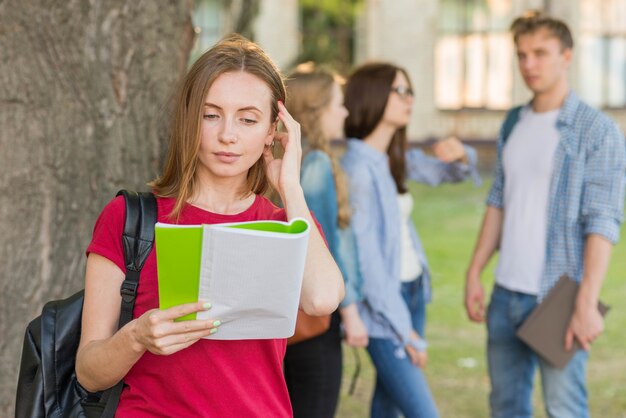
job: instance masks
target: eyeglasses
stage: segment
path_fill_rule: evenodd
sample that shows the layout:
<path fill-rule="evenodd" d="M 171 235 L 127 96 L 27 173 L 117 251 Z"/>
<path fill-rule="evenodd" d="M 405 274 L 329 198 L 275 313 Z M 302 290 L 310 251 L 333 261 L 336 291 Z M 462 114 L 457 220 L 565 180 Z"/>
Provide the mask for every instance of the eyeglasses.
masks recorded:
<path fill-rule="evenodd" d="M 396 93 L 397 94 L 403 99 L 414 96 L 414 92 L 413 91 L 410 87 L 402 85 L 399 86 L 393 87 L 392 86 L 391 91 Z"/>

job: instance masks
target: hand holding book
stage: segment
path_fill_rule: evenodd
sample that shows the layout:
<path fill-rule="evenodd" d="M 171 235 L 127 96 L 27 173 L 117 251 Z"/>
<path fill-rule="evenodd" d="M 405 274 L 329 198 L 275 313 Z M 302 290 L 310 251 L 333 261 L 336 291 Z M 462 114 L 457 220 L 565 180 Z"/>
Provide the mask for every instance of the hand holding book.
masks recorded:
<path fill-rule="evenodd" d="M 170 355 L 186 348 L 193 344 L 201 338 L 206 338 L 216 333 L 221 321 L 211 320 L 213 319 L 176 322 L 175 318 L 210 309 L 210 304 L 199 302 L 179 305 L 163 310 L 154 309 L 146 312 L 136 320 L 136 325 L 133 329 L 133 341 L 137 344 L 133 348 L 136 353 L 141 353 L 145 350 L 157 355 Z"/>
<path fill-rule="evenodd" d="M 529 316 L 517 331 L 517 336 L 536 352 L 541 357 L 555 367 L 564 368 L 580 346 L 575 339 L 570 350 L 565 348 L 566 335 L 572 316 L 578 288 L 578 283 L 566 276 L 562 276 L 548 294 Z M 597 308 L 600 314 L 604 316 L 609 308 L 600 302 Z"/>
<path fill-rule="evenodd" d="M 285 338 L 293 335 L 298 306 L 308 243 L 309 223 L 302 219 L 295 219 L 290 222 L 262 221 L 208 225 L 181 225 L 157 224 L 155 228 L 160 308 L 165 309 L 169 307 L 200 300 L 212 303 L 211 311 L 187 315 L 177 320 L 215 318 L 221 320 L 220 332 L 212 335 L 212 339 L 242 339 Z"/>
<path fill-rule="evenodd" d="M 584 351 L 589 351 L 591 347 L 591 343 L 601 334 L 604 328 L 603 307 L 591 306 L 580 305 L 576 303 L 570 322 L 568 326 L 565 338 L 565 349 L 570 350 L 577 343 Z"/>

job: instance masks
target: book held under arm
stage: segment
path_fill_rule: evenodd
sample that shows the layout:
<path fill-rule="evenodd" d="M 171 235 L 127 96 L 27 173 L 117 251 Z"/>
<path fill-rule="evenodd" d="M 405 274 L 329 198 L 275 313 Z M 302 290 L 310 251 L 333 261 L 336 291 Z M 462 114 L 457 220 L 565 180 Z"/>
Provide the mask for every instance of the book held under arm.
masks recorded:
<path fill-rule="evenodd" d="M 536 352 L 540 356 L 554 367 L 564 368 L 580 346 L 575 338 L 571 350 L 565 350 L 565 336 L 574 311 L 575 303 L 579 285 L 573 280 L 566 276 L 562 276 L 542 301 L 532 312 L 517 331 L 517 336 Z M 599 312 L 604 316 L 609 308 L 600 301 L 598 308 Z"/>
<path fill-rule="evenodd" d="M 177 320 L 218 318 L 221 322 L 219 331 L 207 338 L 223 340 L 285 338 L 290 337 L 294 332 L 307 251 L 310 225 L 305 219 L 296 218 L 289 222 L 271 221 L 259 221 L 204 225 L 180 225 L 156 223 L 155 230 L 160 310 L 200 300 L 210 302 L 212 309 L 183 317 Z"/>

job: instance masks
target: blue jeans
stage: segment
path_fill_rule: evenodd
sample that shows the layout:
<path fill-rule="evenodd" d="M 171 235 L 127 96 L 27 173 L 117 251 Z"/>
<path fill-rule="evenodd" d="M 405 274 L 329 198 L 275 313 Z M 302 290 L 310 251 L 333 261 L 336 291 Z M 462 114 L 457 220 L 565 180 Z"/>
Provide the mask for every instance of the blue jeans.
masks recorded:
<path fill-rule="evenodd" d="M 422 370 L 412 364 L 404 347 L 399 343 L 388 339 L 376 338 L 370 338 L 369 344 L 367 348 L 377 373 L 376 382 L 371 408 L 371 418 L 398 418 L 401 411 L 405 418 L 437 418 L 438 414 L 433 398 Z M 402 284 L 402 294 L 411 314 L 414 329 L 423 337 L 425 318 L 425 310 L 423 292 L 420 280 Z"/>
<path fill-rule="evenodd" d="M 421 277 L 416 280 L 402 284 L 401 291 L 403 297 L 408 307 L 411 314 L 412 324 L 413 327 L 421 337 L 424 337 L 426 316 L 426 306 Z"/>
<path fill-rule="evenodd" d="M 487 355 L 491 383 L 490 404 L 492 418 L 524 418 L 533 416 L 532 398 L 533 382 L 536 366 L 539 366 L 542 381 L 544 401 L 547 415 L 552 418 L 589 418 L 585 375 L 588 353 L 580 349 L 564 369 L 559 369 L 551 366 L 539 357 L 515 335 L 516 331 L 537 304 L 536 296 L 512 291 L 496 285 L 493 291 L 487 314 L 488 344 Z"/>

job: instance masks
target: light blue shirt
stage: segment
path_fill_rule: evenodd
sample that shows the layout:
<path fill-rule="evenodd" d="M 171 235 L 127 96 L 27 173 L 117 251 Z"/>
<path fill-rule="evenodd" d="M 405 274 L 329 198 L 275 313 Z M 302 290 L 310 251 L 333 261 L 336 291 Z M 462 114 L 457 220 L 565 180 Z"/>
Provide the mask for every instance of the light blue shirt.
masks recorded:
<path fill-rule="evenodd" d="M 340 306 L 344 307 L 361 299 L 361 285 L 362 279 L 358 267 L 355 238 L 351 227 L 339 228 L 337 219 L 338 211 L 336 188 L 330 158 L 325 152 L 314 150 L 304 156 L 301 169 L 301 183 L 307 204 L 322 227 L 329 249 L 342 273 L 345 285 L 345 296 Z"/>
<path fill-rule="evenodd" d="M 392 339 L 405 344 L 409 342 L 412 325 L 409 310 L 401 296 L 400 263 L 401 250 L 399 241 L 400 231 L 400 213 L 397 197 L 397 188 L 390 171 L 387 155 L 376 150 L 358 139 L 349 139 L 347 145 L 347 149 L 342 160 L 342 164 L 349 179 L 350 199 L 354 211 L 351 224 L 356 238 L 359 265 L 363 281 L 362 289 L 363 300 L 358 303 L 359 312 L 371 337 Z M 426 155 L 419 148 L 407 152 L 407 178 L 431 185 L 436 185 L 442 182 L 458 182 L 471 175 L 476 181 L 480 181 L 476 168 L 476 153 L 471 147 L 465 147 L 470 165 L 458 163 L 447 164 Z M 422 279 L 426 300 L 430 300 L 430 274 L 426 257 L 420 240 L 412 221 L 409 218 L 409 229 L 414 247 L 422 265 Z"/>
<path fill-rule="evenodd" d="M 562 275 L 567 275 L 579 282 L 582 278 L 585 241 L 587 234 L 598 234 L 613 243 L 617 242 L 623 217 L 626 168 L 626 143 L 618 127 L 608 116 L 582 102 L 574 92 L 570 92 L 559 112 L 556 124 L 560 137 L 560 141 L 555 152 L 548 207 L 547 238 L 544 267 L 540 287 L 539 299 L 543 298 Z M 486 204 L 503 210 L 504 172 L 502 162 L 502 154 L 505 143 L 504 124 L 497 143 L 497 158 L 494 180 Z"/>

